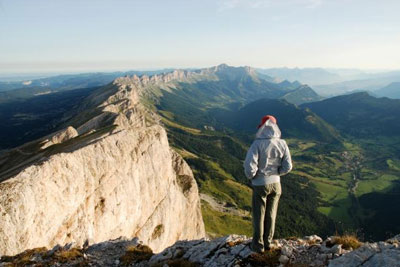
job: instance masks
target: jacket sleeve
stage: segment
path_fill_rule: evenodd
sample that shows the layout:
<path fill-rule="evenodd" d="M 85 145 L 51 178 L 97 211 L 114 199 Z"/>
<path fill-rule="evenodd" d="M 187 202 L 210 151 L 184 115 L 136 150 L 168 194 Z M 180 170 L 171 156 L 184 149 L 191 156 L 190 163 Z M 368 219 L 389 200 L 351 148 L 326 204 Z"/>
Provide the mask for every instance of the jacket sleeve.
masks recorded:
<path fill-rule="evenodd" d="M 283 140 L 285 149 L 284 155 L 282 159 L 281 165 L 278 169 L 278 172 L 280 176 L 288 174 L 292 169 L 292 166 L 293 168 L 290 152 L 287 143 L 284 141 Z"/>
<path fill-rule="evenodd" d="M 258 170 L 258 158 L 259 156 L 258 147 L 256 143 L 257 142 L 253 142 L 248 151 L 246 157 L 244 164 L 244 170 L 245 174 L 248 179 L 252 179 L 256 174 Z"/>

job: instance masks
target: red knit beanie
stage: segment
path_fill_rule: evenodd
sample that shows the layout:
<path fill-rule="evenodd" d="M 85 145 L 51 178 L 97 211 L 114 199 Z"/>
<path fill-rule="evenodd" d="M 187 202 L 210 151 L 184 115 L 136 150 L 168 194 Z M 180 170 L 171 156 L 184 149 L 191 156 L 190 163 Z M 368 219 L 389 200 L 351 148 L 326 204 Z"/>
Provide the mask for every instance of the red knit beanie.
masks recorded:
<path fill-rule="evenodd" d="M 257 128 L 259 128 L 268 120 L 272 120 L 270 121 L 276 124 L 277 122 L 276 118 L 274 116 L 270 115 L 268 115 L 264 116 L 261 120 L 261 123 L 259 124 Z"/>

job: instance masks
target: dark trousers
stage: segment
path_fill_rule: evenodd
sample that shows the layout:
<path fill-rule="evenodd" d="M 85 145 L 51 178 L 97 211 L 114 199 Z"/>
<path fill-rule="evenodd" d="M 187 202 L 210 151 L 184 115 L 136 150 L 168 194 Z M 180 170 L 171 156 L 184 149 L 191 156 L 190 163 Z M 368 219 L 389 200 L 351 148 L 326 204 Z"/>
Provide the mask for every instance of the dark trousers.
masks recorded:
<path fill-rule="evenodd" d="M 252 186 L 253 190 L 252 201 L 252 209 L 253 231 L 253 235 L 252 246 L 253 250 L 260 251 L 269 246 L 273 239 L 275 227 L 275 222 L 278 206 L 279 200 L 281 193 L 281 187 L 280 183 L 274 183 L 261 186 Z"/>

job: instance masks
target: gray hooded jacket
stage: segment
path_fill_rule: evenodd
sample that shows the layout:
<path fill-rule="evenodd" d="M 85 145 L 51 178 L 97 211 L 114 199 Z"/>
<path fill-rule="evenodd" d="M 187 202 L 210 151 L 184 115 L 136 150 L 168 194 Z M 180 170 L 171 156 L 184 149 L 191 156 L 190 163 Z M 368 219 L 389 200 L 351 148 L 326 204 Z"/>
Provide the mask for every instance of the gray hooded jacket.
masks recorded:
<path fill-rule="evenodd" d="M 244 169 L 246 177 L 252 181 L 252 185 L 259 186 L 274 183 L 280 183 L 280 176 L 284 175 L 290 172 L 292 168 L 292 164 L 290 152 L 286 142 L 282 139 L 280 139 L 281 133 L 278 126 L 269 120 L 267 120 L 260 128 L 256 134 L 256 138 L 249 149 L 244 164 Z"/>

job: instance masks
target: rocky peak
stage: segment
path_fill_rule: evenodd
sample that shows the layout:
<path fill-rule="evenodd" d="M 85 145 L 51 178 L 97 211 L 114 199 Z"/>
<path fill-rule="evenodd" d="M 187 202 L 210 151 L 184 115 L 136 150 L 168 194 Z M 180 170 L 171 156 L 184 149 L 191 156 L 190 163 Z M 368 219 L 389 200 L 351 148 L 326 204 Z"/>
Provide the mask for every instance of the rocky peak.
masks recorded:
<path fill-rule="evenodd" d="M 258 74 L 257 73 L 255 69 L 247 66 L 237 67 L 229 66 L 225 64 L 220 64 L 220 65 L 209 68 L 203 69 L 200 70 L 200 74 L 207 77 L 211 77 L 216 80 L 220 79 L 224 79 L 234 81 L 239 81 L 243 79 L 244 78 L 250 78 L 257 82 L 259 82 Z"/>
<path fill-rule="evenodd" d="M 299 85 L 296 89 L 307 90 L 312 90 L 312 88 L 307 84 L 303 84 Z"/>
<path fill-rule="evenodd" d="M 161 89 L 175 88 L 175 83 L 180 82 L 191 83 L 200 80 L 218 80 L 220 75 L 222 75 L 231 79 L 239 79 L 244 76 L 250 76 L 255 79 L 258 79 L 256 70 L 248 66 L 240 67 L 233 67 L 226 64 L 221 64 L 213 67 L 195 70 L 185 70 L 179 69 L 169 72 L 150 76 L 146 75 L 138 76 L 137 75 L 121 77 L 116 79 L 113 84 L 122 89 L 129 88 L 135 90 L 140 95 L 147 94 L 146 90 L 153 86 L 157 86 Z"/>
<path fill-rule="evenodd" d="M 230 68 L 230 66 L 226 65 L 228 64 L 223 63 L 221 64 L 220 64 L 214 67 L 215 69 L 215 71 L 222 70 Z"/>
<path fill-rule="evenodd" d="M 253 68 L 249 66 L 245 66 L 237 67 L 230 66 L 226 64 L 221 64 L 214 67 L 207 69 L 215 73 L 220 72 L 225 72 L 230 71 L 237 72 L 241 72 L 249 74 L 255 74 L 256 72 L 257 71 Z"/>
<path fill-rule="evenodd" d="M 127 76 L 118 78 L 113 82 L 119 86 L 130 86 L 138 89 L 142 89 L 150 85 L 159 85 L 166 84 L 177 81 L 180 82 L 190 82 L 191 78 L 194 78 L 198 73 L 192 71 L 184 70 L 178 70 L 180 69 L 170 72 L 161 74 L 157 74 L 150 76 L 146 75 L 138 76 L 136 74 L 132 76 Z"/>

